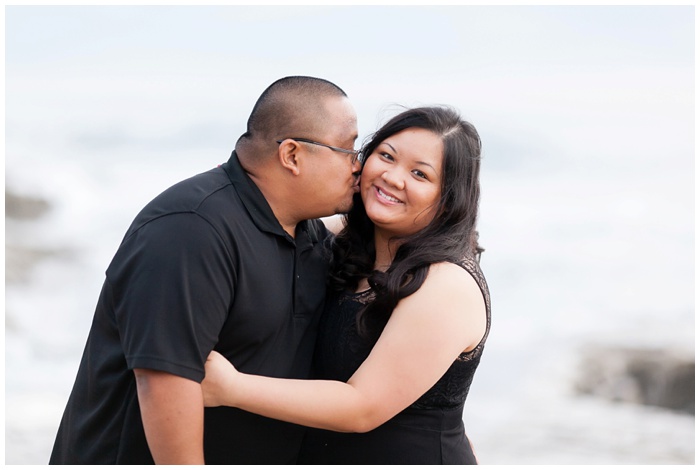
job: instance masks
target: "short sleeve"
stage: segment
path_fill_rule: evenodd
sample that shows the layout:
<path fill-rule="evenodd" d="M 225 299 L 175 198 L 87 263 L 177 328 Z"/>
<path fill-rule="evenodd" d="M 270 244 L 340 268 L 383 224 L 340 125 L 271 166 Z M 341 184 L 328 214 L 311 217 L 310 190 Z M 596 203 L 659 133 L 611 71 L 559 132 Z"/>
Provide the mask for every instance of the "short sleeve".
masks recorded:
<path fill-rule="evenodd" d="M 180 213 L 163 216 L 149 222 L 128 235 L 124 240 L 107 271 L 107 279 L 111 288 L 114 315 L 128 367 L 160 370 L 197 381 L 204 378 L 204 363 L 208 354 L 216 344 L 234 294 L 234 265 L 230 249 L 212 226 L 196 213 Z"/>

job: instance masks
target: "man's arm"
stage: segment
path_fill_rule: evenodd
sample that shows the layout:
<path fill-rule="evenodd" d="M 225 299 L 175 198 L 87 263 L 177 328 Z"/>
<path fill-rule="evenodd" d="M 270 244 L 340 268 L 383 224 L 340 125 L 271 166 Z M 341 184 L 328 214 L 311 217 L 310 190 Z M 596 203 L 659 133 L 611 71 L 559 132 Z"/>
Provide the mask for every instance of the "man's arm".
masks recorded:
<path fill-rule="evenodd" d="M 147 369 L 134 369 L 137 387 L 139 404 L 146 437 L 152 455 L 156 464 L 204 464 L 203 441 L 203 415 L 204 411 L 201 385 L 194 381 L 164 372 Z"/>

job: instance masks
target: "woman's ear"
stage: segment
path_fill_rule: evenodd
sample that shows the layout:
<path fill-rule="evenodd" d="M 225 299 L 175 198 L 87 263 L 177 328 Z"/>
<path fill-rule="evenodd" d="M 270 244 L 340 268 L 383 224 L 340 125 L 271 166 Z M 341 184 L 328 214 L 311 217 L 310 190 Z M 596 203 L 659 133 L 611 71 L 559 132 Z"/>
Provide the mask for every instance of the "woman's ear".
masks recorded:
<path fill-rule="evenodd" d="M 291 139 L 287 139 L 282 141 L 278 148 L 278 159 L 284 168 L 292 172 L 293 175 L 298 176 L 300 172 L 299 165 L 300 152 L 302 148 L 299 143 Z"/>

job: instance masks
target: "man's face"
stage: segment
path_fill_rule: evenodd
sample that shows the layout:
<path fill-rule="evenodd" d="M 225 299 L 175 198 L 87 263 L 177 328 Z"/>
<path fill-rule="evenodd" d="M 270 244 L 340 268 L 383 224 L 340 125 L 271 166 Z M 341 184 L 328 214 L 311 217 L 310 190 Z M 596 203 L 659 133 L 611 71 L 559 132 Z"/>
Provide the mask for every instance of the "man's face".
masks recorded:
<path fill-rule="evenodd" d="M 354 193 L 359 191 L 359 172 L 362 166 L 355 155 L 331 149 L 322 145 L 303 143 L 307 147 L 313 160 L 313 170 L 307 182 L 311 185 L 312 204 L 322 216 L 348 212 L 352 205 L 352 198 Z M 356 113 L 347 98 L 334 97 L 327 100 L 326 104 L 327 116 L 325 131 L 318 136 L 314 136 L 313 140 L 319 143 L 350 151 L 354 150 L 358 134 Z"/>

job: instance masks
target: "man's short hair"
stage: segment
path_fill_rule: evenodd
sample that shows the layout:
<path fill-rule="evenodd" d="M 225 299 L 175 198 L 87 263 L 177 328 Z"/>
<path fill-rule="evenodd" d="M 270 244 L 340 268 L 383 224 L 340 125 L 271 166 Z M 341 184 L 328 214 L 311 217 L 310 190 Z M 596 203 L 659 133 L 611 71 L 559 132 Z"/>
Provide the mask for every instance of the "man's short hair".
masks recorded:
<path fill-rule="evenodd" d="M 323 124 L 325 112 L 323 104 L 328 97 L 347 97 L 346 93 L 339 87 L 328 80 L 304 76 L 290 76 L 278 80 L 273 83 L 261 94 L 254 107 L 248 120 L 246 133 L 241 136 L 240 140 L 247 139 L 263 139 L 270 140 L 302 136 L 293 134 L 313 132 L 317 128 Z"/>

